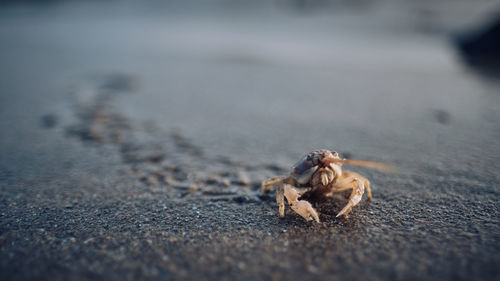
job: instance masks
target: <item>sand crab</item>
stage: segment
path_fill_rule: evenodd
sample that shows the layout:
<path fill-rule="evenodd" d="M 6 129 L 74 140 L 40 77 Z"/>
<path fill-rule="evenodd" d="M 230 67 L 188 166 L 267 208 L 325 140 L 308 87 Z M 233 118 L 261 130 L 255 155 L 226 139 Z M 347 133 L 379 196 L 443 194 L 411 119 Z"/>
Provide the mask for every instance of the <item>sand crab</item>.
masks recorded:
<path fill-rule="evenodd" d="M 336 216 L 347 216 L 354 206 L 360 202 L 366 188 L 368 199 L 372 198 L 369 180 L 357 173 L 340 169 L 343 164 L 348 164 L 368 167 L 387 172 L 392 168 L 385 164 L 366 161 L 352 160 L 339 158 L 338 152 L 323 149 L 310 152 L 292 167 L 291 175 L 276 177 L 263 181 L 261 187 L 262 193 L 271 190 L 274 186 L 278 187 L 276 194 L 276 201 L 279 207 L 279 213 L 280 217 L 284 217 L 285 213 L 285 205 L 284 198 L 286 197 L 288 203 L 294 211 L 308 221 L 314 220 L 319 223 L 319 217 L 317 212 L 308 201 L 303 200 L 299 200 L 304 194 L 317 194 L 330 197 L 333 193 L 353 189 L 347 204 Z"/>

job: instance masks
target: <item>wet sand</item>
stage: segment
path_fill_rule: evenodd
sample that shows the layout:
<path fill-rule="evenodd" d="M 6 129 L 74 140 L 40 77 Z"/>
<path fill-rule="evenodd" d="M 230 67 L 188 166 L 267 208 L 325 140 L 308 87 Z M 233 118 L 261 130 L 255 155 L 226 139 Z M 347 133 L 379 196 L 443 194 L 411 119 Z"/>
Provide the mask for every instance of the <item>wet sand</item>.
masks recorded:
<path fill-rule="evenodd" d="M 0 272 L 4 280 L 332 280 L 498 280 L 500 273 L 498 268 L 500 248 L 499 197 L 500 84 L 495 78 L 482 76 L 461 64 L 447 38 L 455 19 L 448 13 L 431 25 L 422 26 L 419 18 L 407 25 L 395 25 L 399 17 L 385 17 L 380 8 L 349 7 L 336 17 L 327 12 L 298 15 L 284 7 L 267 13 L 258 9 L 221 11 L 216 9 L 201 14 L 184 11 L 179 15 L 169 9 L 122 9 L 112 16 L 105 14 L 116 6 L 100 6 L 73 4 L 5 9 L 0 20 L 0 129 Z M 332 149 L 349 158 L 393 163 L 400 169 L 395 175 L 349 166 L 371 180 L 374 200 L 363 199 L 346 220 L 334 216 L 345 205 L 348 194 L 332 199 L 313 202 L 320 213 L 321 224 L 306 222 L 287 208 L 287 217 L 279 219 L 273 193 L 262 196 L 259 190 L 261 180 L 285 173 L 306 152 L 320 148 Z M 367 16 L 367 23 L 356 21 L 358 15 Z"/>

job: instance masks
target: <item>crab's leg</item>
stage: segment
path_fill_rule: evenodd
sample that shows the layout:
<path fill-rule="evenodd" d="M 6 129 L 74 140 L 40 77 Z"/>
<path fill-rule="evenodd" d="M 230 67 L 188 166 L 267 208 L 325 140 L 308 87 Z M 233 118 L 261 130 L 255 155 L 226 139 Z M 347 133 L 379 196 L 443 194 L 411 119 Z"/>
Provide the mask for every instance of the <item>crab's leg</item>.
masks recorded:
<path fill-rule="evenodd" d="M 360 179 L 363 183 L 366 189 L 368 199 L 371 200 L 372 198 L 371 188 L 370 185 L 370 181 L 363 176 L 358 173 L 352 171 L 344 170 L 342 176 L 341 178 L 340 176 L 340 180 L 351 177 Z M 334 189 L 333 192 L 337 192 L 345 190 L 350 189 L 352 185 L 344 185 L 344 188 L 339 189 L 339 188 Z"/>
<path fill-rule="evenodd" d="M 284 196 L 284 182 L 285 178 L 284 176 L 280 176 L 263 181 L 261 185 L 261 191 L 263 194 L 266 192 L 271 190 L 274 186 L 278 186 L 276 193 L 276 201 L 279 207 L 279 213 L 280 217 L 284 217 L 285 213 Z"/>
<path fill-rule="evenodd" d="M 279 207 L 279 215 L 280 217 L 284 217 L 285 216 L 285 212 L 284 195 L 284 186 L 283 182 L 280 182 L 280 183 L 278 186 L 276 193 L 276 201 Z"/>
<path fill-rule="evenodd" d="M 365 189 L 365 181 L 368 182 L 368 188 L 370 183 L 363 177 L 358 177 L 359 174 L 351 172 L 344 171 L 343 176 L 334 184 L 334 188 L 331 192 L 338 192 L 350 189 L 352 189 L 352 192 L 349 198 L 347 205 L 338 213 L 336 217 L 342 216 L 343 215 L 347 216 L 354 206 L 360 202 Z M 370 190 L 369 195 L 371 199 L 371 192 Z"/>
<path fill-rule="evenodd" d="M 293 210 L 301 216 L 308 221 L 314 220 L 319 223 L 320 222 L 319 217 L 316 211 L 308 201 L 302 200 L 297 200 L 301 195 L 294 187 L 289 184 L 284 184 L 284 195 L 287 199 L 288 202 Z"/>
<path fill-rule="evenodd" d="M 285 177 L 283 176 L 279 176 L 281 177 L 277 177 L 266 180 L 262 182 L 261 187 L 261 192 L 264 193 L 267 191 L 270 191 L 274 186 L 279 185 L 280 182 L 284 180 Z"/>

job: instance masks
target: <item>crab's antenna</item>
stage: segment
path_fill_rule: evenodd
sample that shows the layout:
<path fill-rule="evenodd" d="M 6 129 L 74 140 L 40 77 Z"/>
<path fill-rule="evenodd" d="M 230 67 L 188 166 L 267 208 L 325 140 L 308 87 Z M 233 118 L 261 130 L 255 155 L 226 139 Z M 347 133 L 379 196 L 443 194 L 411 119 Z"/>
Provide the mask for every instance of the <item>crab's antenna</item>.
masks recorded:
<path fill-rule="evenodd" d="M 331 158 L 333 159 L 328 159 L 329 162 L 335 163 L 339 163 L 351 165 L 361 166 L 370 168 L 386 173 L 392 173 L 396 171 L 395 167 L 389 164 L 367 161 L 359 160 L 343 159 Z"/>

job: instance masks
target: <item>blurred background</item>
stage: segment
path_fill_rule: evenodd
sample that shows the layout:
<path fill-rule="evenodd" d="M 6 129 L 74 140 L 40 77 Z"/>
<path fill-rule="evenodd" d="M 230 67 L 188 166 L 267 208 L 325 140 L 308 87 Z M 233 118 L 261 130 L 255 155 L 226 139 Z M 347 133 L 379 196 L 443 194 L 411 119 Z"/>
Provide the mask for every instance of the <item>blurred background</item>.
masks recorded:
<path fill-rule="evenodd" d="M 500 2 L 496 0 L 443 0 L 439 1 L 381 0 L 264 0 L 128 1 L 0 1 L 0 180 L 1 188 L 0 267 L 11 280 L 52 277 L 149 279 L 206 277 L 212 279 L 239 277 L 280 280 L 331 278 L 355 280 L 404 280 L 420 278 L 428 280 L 485 280 L 497 278 L 500 246 L 498 227 L 500 107 Z M 311 227 L 292 215 L 288 220 L 278 220 L 273 200 L 259 197 L 260 180 L 283 173 L 304 154 L 318 148 L 337 150 L 345 157 L 393 163 L 401 169 L 397 176 L 362 170 L 373 181 L 375 204 L 361 206 L 351 223 L 338 222 L 328 211 L 322 210 L 328 227 L 305 231 Z M 130 225 L 147 225 L 149 232 L 120 228 Z M 291 248 L 272 248 L 289 240 Z M 179 222 L 179 216 L 194 220 Z M 127 249 L 117 247 L 126 240 Z"/>
<path fill-rule="evenodd" d="M 4 116 L 11 116 L 8 111 L 17 111 L 15 100 L 25 109 L 34 104 L 40 116 L 51 111 L 44 106 L 55 106 L 53 99 L 68 98 L 67 92 L 53 90 L 57 88 L 70 88 L 88 76 L 125 74 L 139 82 L 138 95 L 126 98 L 121 111 L 142 120 L 157 120 L 161 126 L 180 129 L 193 138 L 197 138 L 210 151 L 226 154 L 250 150 L 243 158 L 261 159 L 272 150 L 294 155 L 311 147 L 330 147 L 332 142 L 348 142 L 349 134 L 338 134 L 331 140 L 333 131 L 358 130 L 369 134 L 371 129 L 378 134 L 407 134 L 409 138 L 418 133 L 415 121 L 427 113 L 447 116 L 452 111 L 476 111 L 471 105 L 480 92 L 489 91 L 490 84 L 468 67 L 469 57 L 475 58 L 474 50 L 469 53 L 460 48 L 494 23 L 500 10 L 498 1 L 412 1 L 370 0 L 332 1 L 321 0 L 231 1 L 208 1 L 73 1 L 2 1 L 0 13 L 2 111 Z M 486 62 L 498 61 L 498 56 L 487 53 Z M 298 147 L 282 143 L 301 143 Z M 498 51 L 498 30 L 495 43 Z"/>
<path fill-rule="evenodd" d="M 488 91 L 489 84 L 477 87 L 475 83 L 483 83 L 467 65 L 468 59 L 460 44 L 485 29 L 497 19 L 500 8 L 498 1 L 411 1 L 371 0 L 329 1 L 324 0 L 228 1 L 207 1 L 70 1 L 2 1 L 0 14 L 2 111 L 4 116 L 12 116 L 8 111 L 17 111 L 15 99 L 23 109 L 35 104 L 40 116 L 51 110 L 45 106 L 55 106 L 53 100 L 67 97 L 66 92 L 53 89 L 73 86 L 86 76 L 112 74 L 126 74 L 140 82 L 139 95 L 127 98 L 122 111 L 137 119 L 156 120 L 163 126 L 181 129 L 192 138 L 196 138 L 211 151 L 238 153 L 249 150 L 244 158 L 260 159 L 271 151 L 283 151 L 297 158 L 297 151 L 307 151 L 308 147 L 330 146 L 332 136 L 323 126 L 330 131 L 361 130 L 382 133 L 411 134 L 416 130 L 400 130 L 414 126 L 413 122 L 426 113 L 448 115 L 450 111 L 474 111 L 469 105 L 479 92 Z M 333 143 L 348 141 L 337 134 Z M 300 147 L 282 146 L 286 143 L 301 143 Z M 494 55 L 486 58 L 488 62 L 499 58 Z M 301 133 L 288 134 L 298 129 Z"/>

